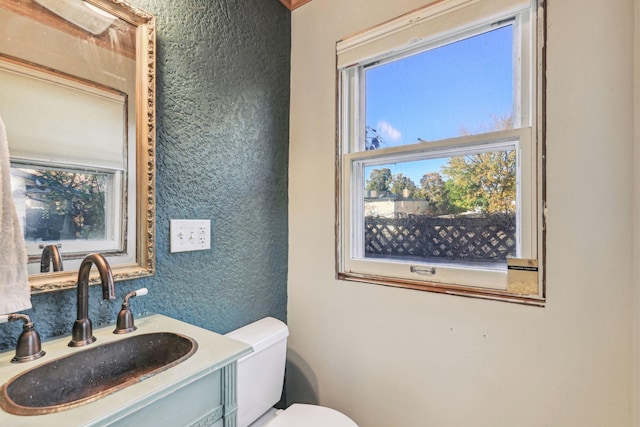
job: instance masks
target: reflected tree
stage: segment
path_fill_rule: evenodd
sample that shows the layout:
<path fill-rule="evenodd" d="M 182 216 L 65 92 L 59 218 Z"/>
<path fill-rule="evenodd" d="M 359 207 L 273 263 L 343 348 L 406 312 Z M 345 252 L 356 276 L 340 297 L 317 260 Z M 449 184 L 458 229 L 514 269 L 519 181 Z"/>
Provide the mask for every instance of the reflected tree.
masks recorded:
<path fill-rule="evenodd" d="M 26 197 L 41 204 L 42 216 L 46 219 L 57 217 L 62 217 L 62 224 L 59 228 L 59 240 L 78 239 L 104 238 L 105 226 L 105 200 L 106 182 L 103 176 L 96 174 L 74 172 L 55 170 L 33 170 L 32 185 L 27 186 Z"/>

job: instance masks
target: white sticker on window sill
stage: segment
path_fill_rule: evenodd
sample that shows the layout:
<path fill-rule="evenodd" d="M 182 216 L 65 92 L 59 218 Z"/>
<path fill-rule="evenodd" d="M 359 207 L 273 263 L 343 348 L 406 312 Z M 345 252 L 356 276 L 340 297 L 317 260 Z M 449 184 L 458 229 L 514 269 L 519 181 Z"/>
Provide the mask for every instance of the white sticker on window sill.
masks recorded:
<path fill-rule="evenodd" d="M 537 259 L 514 258 L 507 258 L 507 265 L 508 271 L 507 278 L 508 282 L 507 289 L 510 293 L 529 295 L 534 295 L 538 294 L 538 263 Z"/>

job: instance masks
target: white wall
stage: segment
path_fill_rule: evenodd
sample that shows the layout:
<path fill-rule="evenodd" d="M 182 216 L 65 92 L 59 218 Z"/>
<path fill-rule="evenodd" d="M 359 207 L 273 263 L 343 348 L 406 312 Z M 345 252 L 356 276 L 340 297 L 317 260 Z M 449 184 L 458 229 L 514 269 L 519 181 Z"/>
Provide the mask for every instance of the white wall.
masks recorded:
<path fill-rule="evenodd" d="M 632 275 L 634 118 L 633 83 L 634 0 L 613 0 L 586 4 L 580 0 L 551 0 L 548 12 L 547 184 L 548 188 L 547 255 L 547 307 L 539 308 L 334 280 L 335 41 L 424 5 L 426 0 L 316 0 L 292 12 L 292 47 L 290 181 L 289 288 L 290 361 L 287 382 L 288 399 L 317 402 L 343 411 L 363 427 L 425 426 L 435 427 L 478 426 L 541 427 L 632 426 L 634 393 L 633 354 L 635 343 Z"/>
<path fill-rule="evenodd" d="M 640 220 L 634 221 L 634 230 L 633 285 L 635 293 L 634 297 L 635 304 L 634 308 L 635 326 L 634 378 L 635 382 L 632 397 L 632 401 L 634 405 L 635 427 L 640 426 L 640 315 Z M 635 95 L 635 109 L 634 113 L 635 123 L 635 130 L 634 134 L 635 144 L 634 169 L 634 215 L 636 218 L 640 211 L 640 124 L 640 74 L 640 0 L 635 0 L 634 4 L 635 8 L 635 26 L 634 51 L 635 61 L 634 65 Z"/>

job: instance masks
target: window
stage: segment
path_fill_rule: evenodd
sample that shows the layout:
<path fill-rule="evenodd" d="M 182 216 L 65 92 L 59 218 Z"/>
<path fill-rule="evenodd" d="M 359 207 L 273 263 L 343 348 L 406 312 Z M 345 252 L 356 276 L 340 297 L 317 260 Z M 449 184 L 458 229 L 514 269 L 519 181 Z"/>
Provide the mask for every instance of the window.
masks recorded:
<path fill-rule="evenodd" d="M 128 113 L 127 96 L 123 92 L 13 60 L 0 60 L 0 110 L 6 123 L 11 157 L 11 178 L 12 192 L 22 226 L 30 262 L 30 274 L 38 273 L 40 255 L 46 245 L 55 244 L 66 259 L 81 260 L 87 253 L 97 251 L 108 254 L 123 254 L 126 250 L 125 240 L 126 194 L 127 130 L 124 122 Z"/>
<path fill-rule="evenodd" d="M 540 259 L 542 182 L 541 165 L 541 87 L 537 71 L 542 66 L 537 30 L 542 14 L 538 12 L 536 1 L 508 0 L 448 0 L 439 2 L 337 43 L 339 82 L 339 141 L 338 278 L 506 300 L 542 305 L 544 298 Z"/>
<path fill-rule="evenodd" d="M 58 244 L 66 254 L 80 254 L 84 256 L 89 251 L 113 252 L 121 249 L 119 210 L 121 202 L 115 195 L 120 193 L 115 189 L 122 185 L 121 173 L 112 171 L 92 171 L 70 168 L 55 168 L 48 166 L 21 165 L 17 163 L 12 163 L 11 172 L 12 190 L 17 211 L 22 224 L 28 254 L 39 257 L 44 247 L 49 244 Z"/>

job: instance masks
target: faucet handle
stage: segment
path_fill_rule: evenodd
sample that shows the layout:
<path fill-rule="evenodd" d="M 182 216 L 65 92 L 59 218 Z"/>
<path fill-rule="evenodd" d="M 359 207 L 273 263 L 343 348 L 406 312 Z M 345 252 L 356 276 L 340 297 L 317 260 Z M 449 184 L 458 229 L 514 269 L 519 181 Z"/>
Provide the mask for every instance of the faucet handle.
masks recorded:
<path fill-rule="evenodd" d="M 149 289 L 145 288 L 142 288 L 135 291 L 131 292 L 125 296 L 121 309 L 117 317 L 116 327 L 113 333 L 116 334 L 122 334 L 132 332 L 138 328 L 134 324 L 134 318 L 129 306 L 130 305 L 129 300 L 134 297 L 147 295 Z"/>
<path fill-rule="evenodd" d="M 145 287 L 143 287 L 131 293 L 136 295 L 132 295 L 129 297 L 139 296 L 143 296 L 148 294 L 148 289 Z"/>
<path fill-rule="evenodd" d="M 15 313 L 0 316 L 0 323 L 12 322 L 20 320 L 24 321 L 23 330 L 18 339 L 16 347 L 16 354 L 11 361 L 13 363 L 20 363 L 35 360 L 45 355 L 45 353 L 41 347 L 41 340 L 39 335 L 35 328 L 33 323 L 28 315 L 24 314 Z"/>

